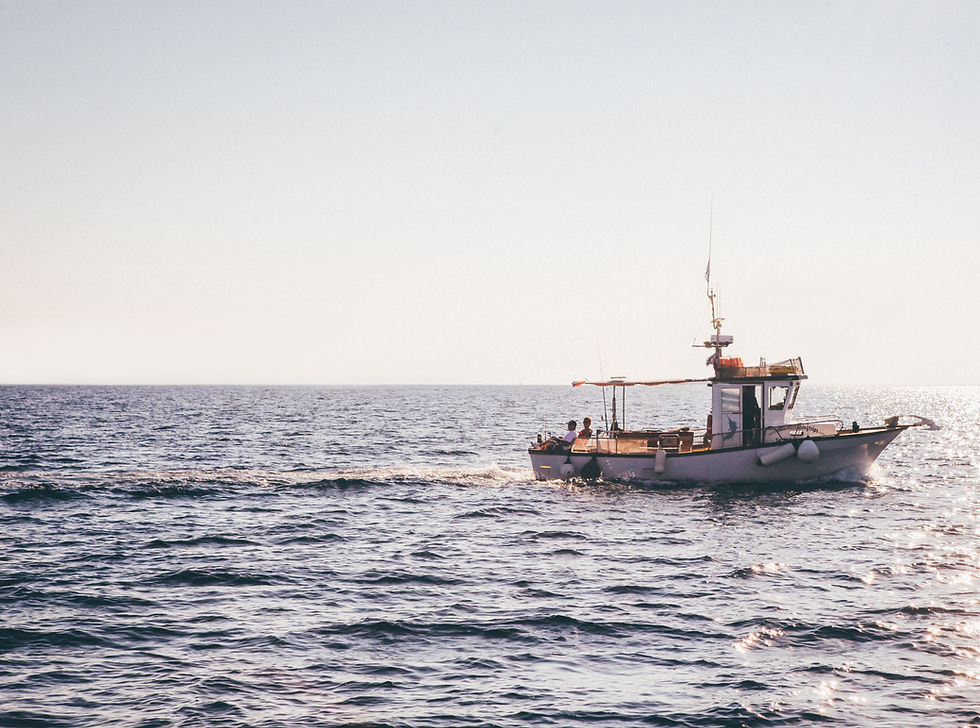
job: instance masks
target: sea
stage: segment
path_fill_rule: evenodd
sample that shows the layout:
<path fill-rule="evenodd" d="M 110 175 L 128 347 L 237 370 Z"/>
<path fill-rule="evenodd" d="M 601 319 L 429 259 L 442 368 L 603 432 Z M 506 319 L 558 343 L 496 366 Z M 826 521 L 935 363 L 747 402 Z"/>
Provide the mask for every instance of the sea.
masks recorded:
<path fill-rule="evenodd" d="M 534 480 L 526 450 L 534 438 L 588 415 L 601 427 L 604 405 L 600 389 L 559 386 L 186 387 L 0 386 L 0 726 L 149 728 L 342 726 L 408 728 L 582 726 L 980 726 L 980 387 L 808 387 L 800 394 L 796 413 L 874 424 L 895 413 L 927 416 L 943 429 L 914 428 L 896 439 L 865 478 L 804 483 L 680 487 Z M 628 392 L 626 427 L 703 426 L 710 396 L 703 383 Z"/>

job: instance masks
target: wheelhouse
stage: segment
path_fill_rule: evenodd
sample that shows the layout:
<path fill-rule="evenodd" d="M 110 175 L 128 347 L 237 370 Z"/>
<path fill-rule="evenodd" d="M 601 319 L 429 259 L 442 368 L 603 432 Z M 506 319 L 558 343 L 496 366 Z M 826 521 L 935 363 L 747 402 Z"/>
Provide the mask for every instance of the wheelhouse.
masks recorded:
<path fill-rule="evenodd" d="M 799 429 L 800 424 L 790 424 L 801 381 L 806 379 L 801 360 L 796 358 L 769 365 L 763 360 L 758 367 L 744 367 L 739 359 L 720 359 L 716 372 L 716 376 L 712 381 L 712 408 L 710 425 L 711 449 L 733 447 L 754 446 L 783 439 L 785 433 Z"/>

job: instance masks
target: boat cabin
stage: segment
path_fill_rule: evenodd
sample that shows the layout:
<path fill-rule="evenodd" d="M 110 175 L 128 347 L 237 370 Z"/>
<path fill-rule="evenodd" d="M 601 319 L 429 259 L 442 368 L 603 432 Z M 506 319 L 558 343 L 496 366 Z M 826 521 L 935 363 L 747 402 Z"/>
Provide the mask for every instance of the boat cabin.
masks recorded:
<path fill-rule="evenodd" d="M 739 358 L 725 359 L 720 357 L 715 365 L 715 376 L 710 378 L 645 381 L 631 381 L 621 378 L 600 382 L 576 381 L 573 385 L 589 384 L 612 389 L 611 419 L 604 418 L 609 424 L 608 430 L 591 438 L 577 438 L 573 444 L 571 452 L 592 452 L 600 454 L 638 454 L 654 452 L 659 449 L 678 453 L 748 447 L 818 434 L 834 434 L 837 428 L 834 423 L 792 422 L 792 414 L 802 380 L 806 379 L 801 360 L 796 358 L 769 365 L 763 359 L 757 367 L 745 367 Z M 712 390 L 711 410 L 704 430 L 685 427 L 666 431 L 647 429 L 625 429 L 625 402 L 627 388 L 638 386 L 654 386 L 706 381 Z"/>
<path fill-rule="evenodd" d="M 758 367 L 744 367 L 740 358 L 720 358 L 715 367 L 716 376 L 711 380 L 712 402 L 710 429 L 711 449 L 753 446 L 782 439 L 784 431 L 799 429 L 799 424 L 789 424 L 801 382 L 806 376 L 800 359 L 796 358 L 770 365 L 762 361 Z"/>

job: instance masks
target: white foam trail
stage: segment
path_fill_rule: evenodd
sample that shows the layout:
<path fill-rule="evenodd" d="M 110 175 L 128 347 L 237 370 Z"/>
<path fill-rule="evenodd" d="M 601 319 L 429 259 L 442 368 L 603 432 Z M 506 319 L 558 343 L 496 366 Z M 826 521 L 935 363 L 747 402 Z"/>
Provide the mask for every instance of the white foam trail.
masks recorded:
<path fill-rule="evenodd" d="M 464 467 L 410 465 L 402 466 L 350 468 L 332 471 L 321 471 L 319 475 L 323 478 L 341 478 L 388 482 L 397 482 L 409 480 L 420 480 L 437 483 L 462 485 L 503 486 L 518 483 L 526 483 L 534 480 L 533 471 L 529 468 L 501 467 L 497 462 L 486 466 Z"/>
<path fill-rule="evenodd" d="M 344 479 L 391 483 L 410 481 L 421 481 L 454 485 L 481 486 L 503 486 L 534 481 L 533 471 L 529 468 L 502 467 L 495 462 L 485 466 L 461 467 L 411 465 L 400 466 L 339 468 L 295 471 L 281 471 L 257 469 L 203 469 L 112 471 L 104 472 L 41 474 L 29 472 L 0 472 L 0 488 L 37 487 L 41 482 L 67 487 L 98 484 L 120 486 L 146 484 L 161 486 L 212 484 L 216 481 L 232 485 L 247 484 L 269 487 L 310 484 L 330 480 Z"/>

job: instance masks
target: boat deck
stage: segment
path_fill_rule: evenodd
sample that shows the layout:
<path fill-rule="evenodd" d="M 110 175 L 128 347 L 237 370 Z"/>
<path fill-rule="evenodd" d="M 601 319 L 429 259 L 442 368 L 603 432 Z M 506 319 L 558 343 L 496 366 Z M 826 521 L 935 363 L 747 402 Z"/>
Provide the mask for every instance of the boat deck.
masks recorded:
<path fill-rule="evenodd" d="M 671 454 L 684 454 L 733 449 L 745 449 L 805 439 L 847 438 L 858 434 L 895 429 L 905 429 L 905 425 L 867 427 L 854 431 L 821 423 L 803 423 L 790 424 L 776 428 L 769 428 L 765 435 L 765 442 L 745 442 L 734 447 L 711 447 L 710 440 L 704 431 L 695 431 L 683 429 L 664 432 L 656 431 L 624 431 L 613 437 L 576 438 L 569 452 L 573 454 L 624 455 L 655 455 L 660 448 Z M 743 430 L 742 436 L 749 434 Z"/>

